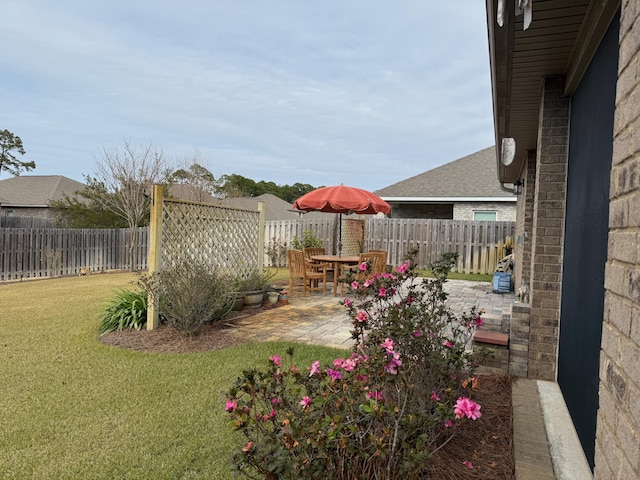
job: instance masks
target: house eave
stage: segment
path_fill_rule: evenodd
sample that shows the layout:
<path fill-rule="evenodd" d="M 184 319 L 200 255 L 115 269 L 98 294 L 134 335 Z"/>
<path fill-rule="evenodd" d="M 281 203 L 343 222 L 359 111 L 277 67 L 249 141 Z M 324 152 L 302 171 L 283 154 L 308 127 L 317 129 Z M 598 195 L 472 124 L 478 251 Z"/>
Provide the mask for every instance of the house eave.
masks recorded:
<path fill-rule="evenodd" d="M 508 196 L 502 197 L 387 197 L 383 196 L 382 199 L 388 202 L 401 203 L 449 203 L 472 202 L 481 202 L 485 203 L 502 202 L 509 202 L 513 203 L 517 201 L 517 196 L 509 197 Z"/>
<path fill-rule="evenodd" d="M 565 95 L 571 95 L 578 86 L 595 51 L 620 5 L 620 0 L 611 0 L 604 2 L 597 0 L 546 0 L 533 3 L 533 21 L 527 31 L 523 30 L 523 16 L 515 16 L 515 2 L 504 1 L 504 22 L 502 27 L 498 26 L 496 18 L 498 0 L 486 0 L 487 24 L 493 106 L 497 175 L 500 183 L 512 183 L 521 178 L 523 167 L 530 151 L 536 151 L 539 116 L 540 89 L 545 78 L 561 75 L 565 80 Z M 515 154 L 512 161 L 506 166 L 502 161 L 502 142 L 503 138 L 513 138 L 515 142 Z"/>

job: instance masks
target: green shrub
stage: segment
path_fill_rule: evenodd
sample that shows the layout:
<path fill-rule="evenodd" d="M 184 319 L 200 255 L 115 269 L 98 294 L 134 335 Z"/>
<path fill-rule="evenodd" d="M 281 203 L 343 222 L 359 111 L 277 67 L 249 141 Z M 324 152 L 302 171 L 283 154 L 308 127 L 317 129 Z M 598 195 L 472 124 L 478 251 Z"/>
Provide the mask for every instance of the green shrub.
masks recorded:
<path fill-rule="evenodd" d="M 269 270 L 265 269 L 261 270 L 255 269 L 243 277 L 238 278 L 233 282 L 234 290 L 243 292 L 264 290 L 268 287 L 270 282 L 278 272 L 277 270 Z"/>
<path fill-rule="evenodd" d="M 313 230 L 307 229 L 303 231 L 302 239 L 299 239 L 298 236 L 294 236 L 292 243 L 293 249 L 300 250 L 304 248 L 315 248 L 322 247 L 322 239 L 315 237 Z"/>
<path fill-rule="evenodd" d="M 218 321 L 228 314 L 232 307 L 235 299 L 231 294 L 232 282 L 228 277 L 218 274 L 215 270 L 188 260 L 183 260 L 150 275 L 141 275 L 140 284 L 151 293 L 156 300 L 160 317 L 181 334 L 186 337 L 197 335 L 205 323 Z"/>
<path fill-rule="evenodd" d="M 226 395 L 226 409 L 232 418 L 232 425 L 247 438 L 232 460 L 233 468 L 252 478 L 279 479 L 352 478 L 419 479 L 431 454 L 446 444 L 460 426 L 481 417 L 480 406 L 470 398 L 478 384 L 473 371 L 480 358 L 466 351 L 465 346 L 475 329 L 483 324 L 475 308 L 458 318 L 445 307 L 446 294 L 443 289 L 450 258 L 446 258 L 433 268 L 440 276 L 434 280 L 417 281 L 410 261 L 406 262 L 391 273 L 377 274 L 364 280 L 353 280 L 350 284 L 355 300 L 345 299 L 344 304 L 352 321 L 355 343 L 351 357 L 335 359 L 330 366 L 321 366 L 318 361 L 309 366 L 295 366 L 291 350 L 288 366 L 277 355 L 271 356 L 266 370 L 256 369 L 245 371 Z M 366 272 L 367 264 L 360 266 Z"/>
<path fill-rule="evenodd" d="M 139 330 L 146 324 L 147 310 L 147 292 L 143 291 L 135 292 L 120 288 L 108 302 L 106 310 L 102 318 L 100 326 L 100 332 L 105 333 L 113 331 L 119 331 L 128 328 Z"/>

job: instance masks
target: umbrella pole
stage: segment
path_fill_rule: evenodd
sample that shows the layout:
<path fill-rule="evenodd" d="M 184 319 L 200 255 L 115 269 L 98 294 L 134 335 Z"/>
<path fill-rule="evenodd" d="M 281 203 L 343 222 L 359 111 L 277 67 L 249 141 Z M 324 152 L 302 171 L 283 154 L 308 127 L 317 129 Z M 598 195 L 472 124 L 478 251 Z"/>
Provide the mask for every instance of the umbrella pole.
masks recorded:
<path fill-rule="evenodd" d="M 338 250 L 338 256 L 341 256 L 342 250 L 342 217 L 341 219 L 342 214 L 340 212 L 339 214 L 339 231 Z"/>

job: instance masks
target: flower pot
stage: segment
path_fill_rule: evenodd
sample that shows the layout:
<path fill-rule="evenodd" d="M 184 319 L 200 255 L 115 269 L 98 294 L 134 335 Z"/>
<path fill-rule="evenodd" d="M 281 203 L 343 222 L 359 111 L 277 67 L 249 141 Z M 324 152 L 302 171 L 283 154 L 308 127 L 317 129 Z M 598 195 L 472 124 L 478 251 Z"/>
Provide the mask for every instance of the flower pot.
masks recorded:
<path fill-rule="evenodd" d="M 285 290 L 281 292 L 280 295 L 279 299 L 282 304 L 287 304 L 289 303 L 288 296 L 288 292 Z"/>
<path fill-rule="evenodd" d="M 277 291 L 271 291 L 267 293 L 268 301 L 269 303 L 273 304 L 277 303 L 278 300 L 280 295 Z"/>
<path fill-rule="evenodd" d="M 244 302 L 244 306 L 248 308 L 260 308 L 264 299 L 264 290 L 257 290 L 255 291 L 251 291 L 245 292 Z"/>

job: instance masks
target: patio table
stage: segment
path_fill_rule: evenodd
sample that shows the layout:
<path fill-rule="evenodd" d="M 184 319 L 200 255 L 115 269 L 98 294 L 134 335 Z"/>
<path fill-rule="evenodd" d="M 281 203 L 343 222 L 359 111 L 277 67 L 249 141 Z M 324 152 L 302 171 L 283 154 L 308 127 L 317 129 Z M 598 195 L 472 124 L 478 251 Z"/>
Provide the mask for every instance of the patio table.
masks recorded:
<path fill-rule="evenodd" d="M 312 260 L 325 263 L 332 263 L 334 267 L 333 289 L 333 293 L 334 297 L 337 296 L 337 290 L 338 272 L 340 264 L 357 264 L 360 258 L 359 255 L 342 256 L 336 255 L 315 255 L 310 257 Z"/>

